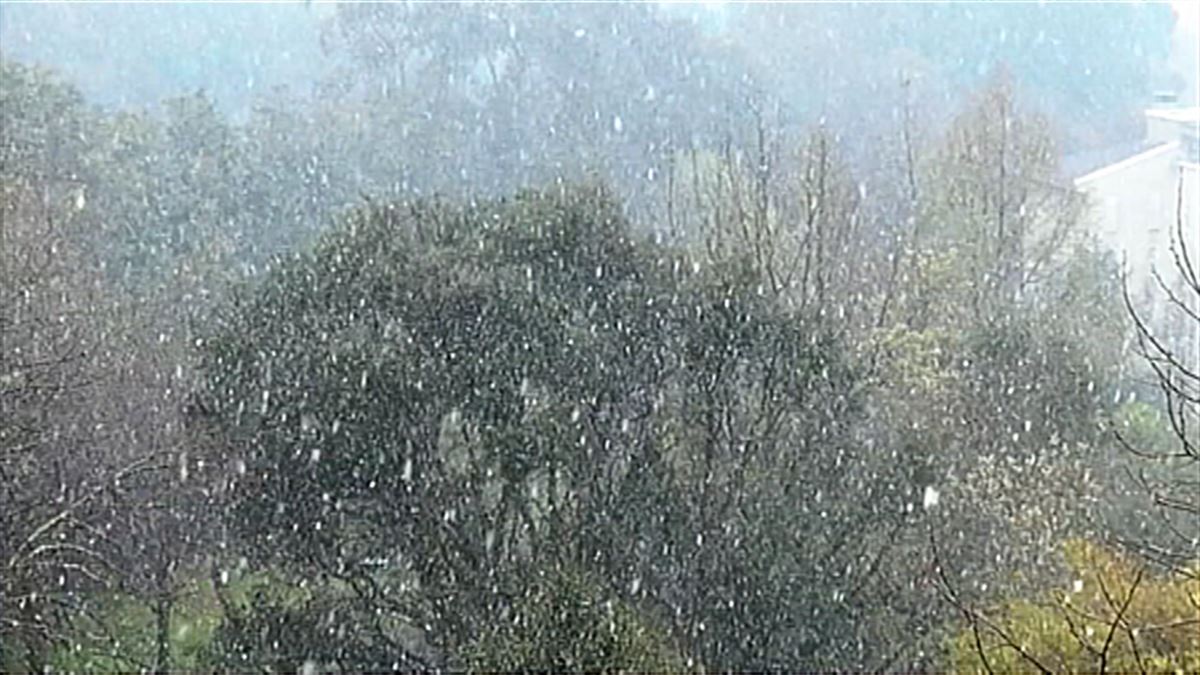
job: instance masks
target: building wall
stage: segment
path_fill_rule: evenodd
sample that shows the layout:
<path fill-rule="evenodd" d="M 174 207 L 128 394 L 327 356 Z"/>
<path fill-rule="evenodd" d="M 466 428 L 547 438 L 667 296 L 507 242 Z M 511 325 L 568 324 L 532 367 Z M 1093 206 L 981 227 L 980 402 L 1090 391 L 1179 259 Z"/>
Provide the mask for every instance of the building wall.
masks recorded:
<path fill-rule="evenodd" d="M 1084 220 L 1088 232 L 1096 237 L 1101 244 L 1116 254 L 1128 276 L 1129 286 L 1135 300 L 1141 301 L 1154 283 L 1152 274 L 1157 269 L 1161 275 L 1172 270 L 1171 238 L 1174 234 L 1176 197 L 1180 172 L 1178 143 L 1167 143 L 1087 175 L 1076 181 L 1076 187 L 1084 193 L 1088 201 L 1088 211 Z"/>
<path fill-rule="evenodd" d="M 1146 114 L 1146 140 L 1152 143 L 1157 144 L 1171 142 L 1177 140 L 1179 136 L 1179 123 L 1176 121 L 1162 115 L 1156 114 Z"/>
<path fill-rule="evenodd" d="M 1200 325 L 1184 311 L 1173 305 L 1155 277 L 1155 272 L 1195 314 L 1200 314 L 1200 296 L 1186 288 L 1177 266 L 1177 256 L 1183 243 L 1196 272 L 1200 274 L 1200 166 L 1192 155 L 1193 148 L 1188 145 L 1189 122 L 1155 125 L 1153 116 L 1148 116 L 1148 138 L 1171 139 L 1151 149 L 1088 174 L 1075 181 L 1076 188 L 1084 194 L 1088 202 L 1084 232 L 1097 238 L 1101 245 L 1115 253 L 1122 264 L 1131 298 L 1139 312 L 1159 337 L 1187 362 L 1200 360 Z"/>

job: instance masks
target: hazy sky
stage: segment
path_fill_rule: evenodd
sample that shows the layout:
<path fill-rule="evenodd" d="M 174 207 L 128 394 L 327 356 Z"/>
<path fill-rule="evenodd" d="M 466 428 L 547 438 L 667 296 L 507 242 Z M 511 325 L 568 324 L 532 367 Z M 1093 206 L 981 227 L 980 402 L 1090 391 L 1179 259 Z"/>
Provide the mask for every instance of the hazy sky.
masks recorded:
<path fill-rule="evenodd" d="M 335 10 L 334 4 L 315 0 L 311 4 L 293 3 L 287 7 L 234 3 L 198 2 L 169 8 L 162 5 L 135 7 L 128 4 L 76 5 L 19 5 L 0 2 L 0 39 L 5 55 L 57 66 L 94 102 L 122 107 L 153 104 L 164 96 L 205 89 L 223 109 L 236 116 L 246 112 L 257 96 L 270 95 L 274 86 L 286 83 L 305 92 L 328 63 L 319 45 L 320 21 Z M 1184 75 L 1186 84 L 1181 94 L 1190 101 L 1200 94 L 1197 84 L 1197 35 L 1200 31 L 1200 0 L 1174 0 L 1170 3 L 1177 16 L 1171 68 Z M 680 3 L 680 9 L 702 8 L 701 15 L 720 17 L 727 2 L 712 1 L 700 3 Z"/>

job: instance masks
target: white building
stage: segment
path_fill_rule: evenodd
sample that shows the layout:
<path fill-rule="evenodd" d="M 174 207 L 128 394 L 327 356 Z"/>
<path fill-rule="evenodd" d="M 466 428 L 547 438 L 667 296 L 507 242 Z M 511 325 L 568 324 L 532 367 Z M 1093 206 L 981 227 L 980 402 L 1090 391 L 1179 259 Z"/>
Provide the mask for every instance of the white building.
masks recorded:
<path fill-rule="evenodd" d="M 1146 317 L 1156 324 L 1171 320 L 1166 298 L 1154 277 L 1155 272 L 1175 289 L 1181 282 L 1175 259 L 1185 244 L 1194 267 L 1200 273 L 1200 107 L 1163 107 L 1146 110 L 1146 142 L 1129 155 L 1090 171 L 1074 180 L 1075 187 L 1088 197 L 1089 212 L 1085 220 L 1089 232 L 1118 256 L 1122 263 L 1131 297 Z M 1177 325 L 1160 325 L 1161 329 L 1176 331 Z M 1188 301 L 1197 301 L 1193 292 Z"/>

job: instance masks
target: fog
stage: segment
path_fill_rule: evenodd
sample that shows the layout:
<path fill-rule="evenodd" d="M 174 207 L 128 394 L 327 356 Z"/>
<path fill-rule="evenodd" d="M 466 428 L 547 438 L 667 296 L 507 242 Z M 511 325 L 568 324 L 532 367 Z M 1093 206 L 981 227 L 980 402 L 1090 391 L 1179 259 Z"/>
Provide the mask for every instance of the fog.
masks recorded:
<path fill-rule="evenodd" d="M 0 4 L 1 229 L 0 344 L 0 667 L 6 671 L 974 671 L 1187 671 L 1200 669 L 1200 378 L 1200 154 L 1197 13 L 1183 3 L 185 3 Z"/>

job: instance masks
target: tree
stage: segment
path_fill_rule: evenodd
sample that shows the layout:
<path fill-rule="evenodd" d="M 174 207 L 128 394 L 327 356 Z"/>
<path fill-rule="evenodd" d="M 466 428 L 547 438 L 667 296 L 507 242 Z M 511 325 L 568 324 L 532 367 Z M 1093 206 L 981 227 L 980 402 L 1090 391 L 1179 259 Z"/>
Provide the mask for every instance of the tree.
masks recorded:
<path fill-rule="evenodd" d="M 205 339 L 206 405 L 232 454 L 245 466 L 229 521 L 250 554 L 298 572 L 356 580 L 379 606 L 417 627 L 450 658 L 491 628 L 483 619 L 512 608 L 530 566 L 568 567 L 599 575 L 626 601 L 644 603 L 669 617 L 685 651 L 702 662 L 744 668 L 833 662 L 843 639 L 834 628 L 796 631 L 805 611 L 825 606 L 821 621 L 853 621 L 818 593 L 826 553 L 879 564 L 874 541 L 850 548 L 849 532 L 870 522 L 880 505 L 858 509 L 840 498 L 828 511 L 847 507 L 833 530 L 816 520 L 803 538 L 782 524 L 815 496 L 835 495 L 854 403 L 854 369 L 841 355 L 837 338 L 756 288 L 766 280 L 736 259 L 700 263 L 687 253 L 636 241 L 614 203 L 600 190 L 559 189 L 465 207 L 431 204 L 367 206 L 310 252 L 286 261 L 223 313 L 220 329 Z M 369 560 L 387 560 L 388 581 L 372 570 Z M 809 591 L 798 574 L 814 574 Z"/>
<path fill-rule="evenodd" d="M 106 221 L 130 214 L 113 207 L 130 203 L 117 194 L 130 167 L 107 155 L 93 142 L 104 122 L 83 107 L 76 92 L 47 74 L 6 62 L 0 63 L 6 125 L 0 152 L 0 233 L 3 237 L 0 302 L 0 396 L 5 424 L 0 429 L 0 474 L 5 504 L 0 558 L 6 569 L 2 594 L 4 613 L 0 637 L 8 654 L 21 652 L 25 667 L 41 671 L 56 647 L 66 643 L 76 619 L 101 610 L 105 594 L 117 587 L 153 593 L 158 600 L 159 646 L 165 646 L 175 569 L 203 539 L 178 525 L 199 513 L 188 509 L 211 484 L 196 457 L 180 453 L 178 398 L 185 363 L 165 329 L 161 306 L 124 296 L 108 265 L 119 256 L 112 247 L 99 245 Z M 166 669 L 169 656 L 162 647 L 154 666 Z"/>
<path fill-rule="evenodd" d="M 1044 118 L 1021 111 L 1016 105 L 1012 86 L 1002 72 L 971 107 L 957 118 L 929 166 L 935 173 L 922 191 L 924 210 L 922 216 L 927 242 L 951 246 L 970 284 L 968 304 L 977 323 L 1004 320 L 1016 301 L 1029 294 L 1057 261 L 1067 236 L 1082 215 L 1083 199 L 1062 182 L 1058 167 L 1058 153 Z"/>
<path fill-rule="evenodd" d="M 1200 579 L 1195 572 L 1156 574 L 1131 559 L 1087 541 L 1077 539 L 1063 545 L 1070 585 L 1067 590 L 1055 589 L 1036 599 L 1011 599 L 991 612 L 980 612 L 961 606 L 966 622 L 950 643 L 949 664 L 957 672 L 1007 672 L 1035 670 L 1046 672 L 1188 672 L 1200 667 L 1200 639 L 1195 628 L 1200 625 Z"/>
<path fill-rule="evenodd" d="M 595 580 L 564 570 L 552 570 L 532 575 L 532 581 L 512 609 L 512 615 L 499 617 L 490 631 L 468 650 L 469 670 L 477 672 L 515 672 L 544 671 L 569 672 L 686 672 L 685 662 L 671 647 L 663 633 L 640 618 L 634 609 L 621 600 L 606 597 Z"/>
<path fill-rule="evenodd" d="M 557 322 L 579 311 L 604 311 L 620 279 L 629 272 L 630 247 L 615 234 L 620 219 L 601 200 L 564 196 L 562 211 L 529 196 L 508 205 L 490 205 L 461 213 L 436 205 L 367 207 L 301 259 L 282 261 L 262 287 L 225 315 L 224 330 L 206 339 L 209 406 L 244 470 L 231 522 L 263 557 L 355 579 L 370 578 L 365 560 L 390 559 L 420 581 L 421 599 L 397 598 L 418 626 L 430 626 L 443 649 L 450 651 L 477 631 L 476 622 L 491 613 L 488 589 L 496 582 L 478 570 L 511 571 L 526 546 L 536 549 L 546 533 L 531 528 L 533 477 L 553 445 L 523 429 L 525 401 L 539 386 L 557 386 L 564 360 L 572 357 L 586 333 L 568 333 Z M 583 307 L 565 305 L 564 287 L 578 289 Z"/>
<path fill-rule="evenodd" d="M 0 353 L 0 399 L 4 420 L 0 433 L 0 470 L 5 508 L 0 523 L 0 561 L 5 567 L 0 597 L 4 609 L 0 640 L 15 653 L 19 645 L 28 651 L 26 666 L 38 670 L 44 646 L 60 639 L 59 622 L 72 605 L 75 586 L 109 578 L 112 550 L 94 533 L 98 504 L 110 476 L 106 466 L 87 454 L 93 435 L 93 421 L 78 414 L 93 376 L 88 351 L 98 348 L 83 313 L 89 294 L 72 267 L 80 258 L 62 231 L 71 224 L 65 209 L 8 176 L 3 177 L 3 249 L 0 319 L 4 347 Z M 59 422 L 59 416 L 69 416 L 70 423 Z"/>
<path fill-rule="evenodd" d="M 341 7 L 325 28 L 330 49 L 348 56 L 354 66 L 328 81 L 346 107 L 389 123 L 365 131 L 362 166 L 369 185 L 419 194 L 434 192 L 469 198 L 473 191 L 460 189 L 465 182 L 492 196 L 560 179 L 579 181 L 594 173 L 618 188 L 634 208 L 643 208 L 666 149 L 693 141 L 712 146 L 728 131 L 729 121 L 752 90 L 752 78 L 733 49 L 705 38 L 698 29 L 647 4 L 593 5 L 570 13 L 532 5 L 412 5 Z M 378 133 L 381 128 L 400 129 L 400 134 Z"/>
<path fill-rule="evenodd" d="M 1121 325 L 1106 318 L 1116 297 L 1114 278 L 1100 255 L 1066 246 L 1081 214 L 1077 197 L 1064 187 L 1056 162 L 1057 153 L 1044 123 L 1018 106 L 1002 79 L 954 121 L 937 146 L 911 152 L 913 220 L 901 233 L 889 311 L 867 339 L 867 354 L 876 354 L 869 424 L 874 441 L 892 448 L 911 489 L 906 508 L 914 512 L 897 548 L 928 562 L 932 537 L 941 552 L 939 563 L 964 604 L 972 606 L 1001 591 L 1019 593 L 1052 579 L 1058 564 L 1048 553 L 1066 537 L 1091 535 L 1097 520 L 1093 505 L 1101 488 L 1097 476 L 1108 461 L 1110 444 L 1100 426 L 1113 405 Z M 911 568 L 913 582 L 906 594 L 927 619 L 954 610 L 938 602 L 927 566 Z"/>
<path fill-rule="evenodd" d="M 6 122 L 0 152 L 0 344 L 0 487 L 5 505 L 0 521 L 0 562 L 5 570 L 0 588 L 0 641 L 6 650 L 6 668 L 23 658 L 25 668 L 41 670 L 48 647 L 62 640 L 64 620 L 79 605 L 78 591 L 114 577 L 115 545 L 99 526 L 108 512 L 111 482 L 139 470 L 138 463 L 124 465 L 90 451 L 106 420 L 88 410 L 87 401 L 99 372 L 95 355 L 104 348 L 102 326 L 88 312 L 98 293 L 87 274 L 91 261 L 78 242 L 88 185 L 77 171 L 84 151 L 80 142 L 88 119 L 76 92 L 46 74 L 5 62 L 0 63 L 0 89 Z"/>
<path fill-rule="evenodd" d="M 359 88 L 310 116 L 302 100 L 272 100 L 245 126 L 230 125 L 203 94 L 168 101 L 161 115 L 87 111 L 72 91 L 21 67 L 5 68 L 4 104 L 21 135 L 0 146 L 5 215 L 2 312 L 3 490 L 19 508 L 3 515 L 5 649 L 32 667 L 335 669 L 575 668 L 786 670 L 932 668 L 948 630 L 974 638 L 985 617 L 1010 635 L 1028 617 L 1014 603 L 1062 580 L 1055 551 L 1064 537 L 1099 537 L 1095 515 L 1110 443 L 1098 423 L 1115 413 L 1152 446 L 1142 408 L 1115 408 L 1116 330 L 1102 321 L 1116 285 L 1102 256 L 1067 250 L 1080 205 L 1060 184 L 1050 130 L 999 81 L 926 149 L 906 112 L 896 185 L 865 181 L 828 125 L 794 139 L 768 97 L 747 97 L 727 135 L 676 133 L 673 118 L 728 103 L 729 72 L 682 49 L 656 70 L 654 37 L 690 32 L 647 8 L 598 9 L 579 23 L 533 9 L 402 7 L 339 9 L 338 28 L 373 70 Z M 608 189 L 564 180 L 575 160 L 635 173 L 646 201 L 634 209 Z M 618 46 L 638 55 L 613 64 L 628 96 L 611 101 L 583 75 L 589 48 L 619 54 Z M 549 187 L 496 196 L 543 145 L 541 124 L 555 129 L 544 155 Z M 384 196 L 365 197 L 313 241 L 304 241 L 357 184 Z M 428 162 L 423 189 L 440 182 L 477 195 L 460 201 L 411 197 Z M 1178 429 L 1193 430 L 1184 374 L 1168 393 Z M 493 183 L 474 172 L 480 156 L 505 151 Z M 1167 348 L 1164 369 L 1188 363 L 1147 332 L 1143 346 Z M 711 97 L 691 91 L 710 76 L 724 82 Z"/>
<path fill-rule="evenodd" d="M 990 526 L 991 540 L 1014 550 L 996 552 L 997 558 L 1015 554 L 1014 561 L 1066 537 L 1124 535 L 1121 530 L 1102 530 L 1096 523 L 1100 510 L 1079 509 L 1080 499 L 1105 500 L 1104 510 L 1128 519 L 1145 515 L 1121 498 L 1122 487 L 1106 469 L 1113 453 L 1102 423 L 1111 416 L 1125 416 L 1126 429 L 1146 427 L 1113 402 L 1124 325 L 1103 318 L 1115 302 L 1116 275 L 1112 263 L 1085 246 L 1062 247 L 1077 215 L 1071 195 L 1055 196 L 1053 185 L 1037 186 L 1025 195 L 1043 194 L 1040 203 L 1060 203 L 1048 213 L 1061 213 L 1062 228 L 1040 226 L 1052 235 L 1037 267 L 1041 277 L 1024 290 L 1022 282 L 986 284 L 965 294 L 968 306 L 990 308 L 979 320 L 986 332 L 967 341 L 972 357 L 964 370 L 982 367 L 970 381 L 967 411 L 975 400 L 985 405 L 967 416 L 985 436 L 968 435 L 974 447 L 989 454 L 961 454 L 964 469 L 982 459 L 989 462 L 1033 451 L 1044 471 L 1030 471 L 1011 463 L 999 472 L 966 472 L 984 480 L 971 488 L 984 511 L 1001 506 L 993 515 L 1024 520 L 1014 532 L 999 524 Z M 1054 670 L 1187 668 L 1194 658 L 1190 641 L 1169 640 L 1171 630 L 1193 624 L 1189 560 L 1183 557 L 1162 581 L 1149 582 L 1152 574 L 1141 559 L 1125 559 L 1094 544 L 1078 541 L 1068 544 L 1067 573 L 1096 589 L 1088 600 L 1057 593 L 1050 602 L 1024 600 L 1061 581 L 1063 569 L 1042 557 L 1026 559 L 1021 581 L 997 594 L 1009 598 L 1000 609 L 980 610 L 988 595 L 972 580 L 971 557 L 950 543 L 953 531 L 943 527 L 928 533 L 934 550 L 933 574 L 936 586 L 962 618 L 950 654 L 954 668 L 988 671 L 1018 669 Z M 985 221 L 982 237 L 1000 241 L 1001 197 L 1016 191 L 992 189 L 980 194 L 953 180 L 961 193 L 938 208 L 958 206 L 986 217 L 961 219 L 969 226 Z M 1031 265 L 1020 252 L 1029 246 L 1016 242 L 1010 247 L 992 243 L 994 270 L 1008 269 L 1017 278 Z M 922 263 L 930 273 L 958 274 L 952 253 Z M 1075 493 L 1061 484 L 1050 494 L 1029 496 L 1066 475 L 1083 491 Z M 1038 506 L 1019 510 L 1005 502 L 1017 484 L 1016 493 Z M 963 281 L 1006 277 L 987 268 L 963 275 Z M 995 595 L 997 571 L 984 575 Z M 1145 616 L 1157 610 L 1177 613 L 1169 618 Z M 1017 231 L 1037 232 L 1038 218 Z M 988 181 L 995 187 L 1004 174 L 998 171 Z M 953 293 L 936 298 L 938 302 L 955 302 Z M 1005 250 L 1019 253 L 1004 265 Z M 1040 175 L 1027 166 L 1019 176 Z M 1043 214 L 1047 211 L 1024 208 L 1017 212 Z M 995 150 L 980 157 L 1004 158 Z M 1067 495 L 1068 503 L 1055 503 L 1056 496 Z M 953 310 L 937 306 L 935 313 L 946 314 Z M 986 488 L 998 479 L 999 491 Z M 1100 479 L 1089 488 L 1089 475 Z"/>
<path fill-rule="evenodd" d="M 1125 305 L 1134 325 L 1137 352 L 1148 368 L 1160 394 L 1169 432 L 1167 442 L 1160 444 L 1143 443 L 1127 428 L 1115 428 L 1119 442 L 1149 471 L 1139 471 L 1139 476 L 1160 513 L 1166 536 L 1142 548 L 1144 553 L 1175 569 L 1185 567 L 1198 553 L 1197 532 L 1200 527 L 1200 500 L 1196 498 L 1194 475 L 1200 464 L 1200 373 L 1197 369 L 1195 356 L 1200 355 L 1200 279 L 1194 246 L 1195 238 L 1189 231 L 1183 208 L 1184 183 L 1181 175 L 1175 225 L 1171 247 L 1176 269 L 1155 272 L 1162 308 L 1160 321 L 1153 323 L 1147 318 L 1148 309 L 1136 307 L 1125 287 Z"/>

